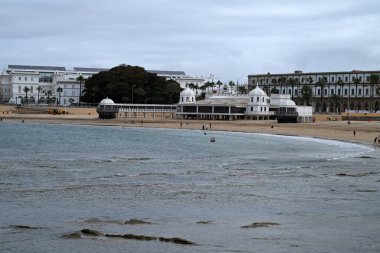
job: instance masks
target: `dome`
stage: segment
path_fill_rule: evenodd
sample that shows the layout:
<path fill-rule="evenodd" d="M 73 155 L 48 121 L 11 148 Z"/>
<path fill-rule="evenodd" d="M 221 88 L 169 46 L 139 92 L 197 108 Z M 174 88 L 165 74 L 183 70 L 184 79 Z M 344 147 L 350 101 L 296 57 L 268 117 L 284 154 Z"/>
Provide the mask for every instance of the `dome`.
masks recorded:
<path fill-rule="evenodd" d="M 112 100 L 107 97 L 108 98 L 103 99 L 100 103 L 100 105 L 113 105 L 114 103 L 114 101 Z"/>
<path fill-rule="evenodd" d="M 187 88 L 183 90 L 180 94 L 182 96 L 195 96 L 195 94 L 191 89 L 187 87 Z"/>
<path fill-rule="evenodd" d="M 251 95 L 256 96 L 267 96 L 267 95 L 262 89 L 257 86 L 256 87 L 256 88 L 252 90 L 249 94 L 249 95 L 253 96 Z"/>

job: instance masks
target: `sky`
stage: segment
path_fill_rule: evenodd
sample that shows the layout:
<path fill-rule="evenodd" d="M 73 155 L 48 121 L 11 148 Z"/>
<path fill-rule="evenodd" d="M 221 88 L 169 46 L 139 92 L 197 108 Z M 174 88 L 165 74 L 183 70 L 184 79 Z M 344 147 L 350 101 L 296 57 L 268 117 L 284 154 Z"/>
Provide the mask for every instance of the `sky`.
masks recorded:
<path fill-rule="evenodd" d="M 380 70 L 380 0 L 201 0 L 0 0 L 0 69 L 6 68 L 8 64 L 50 66 L 61 66 L 71 69 L 75 67 L 89 67 L 110 68 L 122 64 L 140 66 L 150 70 L 168 70 L 183 71 L 190 76 L 205 77 L 213 75 L 215 79 L 245 83 L 249 74 L 280 73 L 287 73 L 299 70 L 306 72 L 366 70 Z"/>

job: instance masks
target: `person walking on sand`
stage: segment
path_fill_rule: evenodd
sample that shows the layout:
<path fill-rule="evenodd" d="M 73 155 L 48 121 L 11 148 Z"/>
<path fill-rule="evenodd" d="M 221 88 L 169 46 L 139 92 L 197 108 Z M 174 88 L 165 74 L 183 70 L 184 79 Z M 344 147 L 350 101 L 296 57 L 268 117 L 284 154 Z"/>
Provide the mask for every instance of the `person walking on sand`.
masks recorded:
<path fill-rule="evenodd" d="M 353 135 L 355 138 L 356 134 L 356 129 L 354 129 L 353 131 Z"/>
<path fill-rule="evenodd" d="M 378 137 L 380 136 L 376 136 L 374 139 L 374 146 L 378 146 Z"/>

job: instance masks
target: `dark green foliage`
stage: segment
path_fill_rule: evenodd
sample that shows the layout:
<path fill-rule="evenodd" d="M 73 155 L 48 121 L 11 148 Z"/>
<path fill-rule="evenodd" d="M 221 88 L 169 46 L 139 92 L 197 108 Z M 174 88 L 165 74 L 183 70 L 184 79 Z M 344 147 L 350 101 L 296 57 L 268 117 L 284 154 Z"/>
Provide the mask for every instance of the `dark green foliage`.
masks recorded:
<path fill-rule="evenodd" d="M 160 77 L 155 74 L 146 72 L 144 68 L 136 66 L 124 65 L 124 64 L 113 68 L 108 71 L 102 71 L 88 79 L 85 82 L 84 94 L 81 101 L 89 103 L 98 103 L 103 99 L 107 97 L 111 99 L 116 103 L 132 103 L 132 98 L 134 103 L 144 104 L 147 100 L 150 104 L 171 104 L 178 103 L 179 97 L 181 90 L 180 85 L 176 82 L 172 80 L 167 80 L 163 77 Z"/>

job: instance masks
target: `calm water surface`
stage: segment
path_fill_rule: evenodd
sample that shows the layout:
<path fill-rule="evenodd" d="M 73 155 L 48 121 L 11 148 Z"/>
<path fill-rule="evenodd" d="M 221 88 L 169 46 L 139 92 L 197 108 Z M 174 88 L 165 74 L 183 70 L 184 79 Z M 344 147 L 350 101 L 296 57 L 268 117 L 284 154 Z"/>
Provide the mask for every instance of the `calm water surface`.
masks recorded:
<path fill-rule="evenodd" d="M 209 131 L 206 136 L 200 131 L 135 128 L 8 123 L 2 122 L 0 129 L 0 252 L 380 252 L 380 149 L 349 143 L 306 138 Z M 129 240 L 113 238 L 84 236 L 79 239 L 63 239 L 63 235 L 79 231 L 85 227 L 111 234 L 132 234 L 168 237 L 180 237 L 194 242 L 198 245 L 186 246 L 166 242 Z M 256 222 L 270 222 L 279 224 L 268 227 L 244 229 L 240 227 Z M 131 219 L 140 219 L 153 223 L 144 225 L 128 225 L 122 223 Z M 216 138 L 215 144 L 209 141 L 211 135 Z"/>

